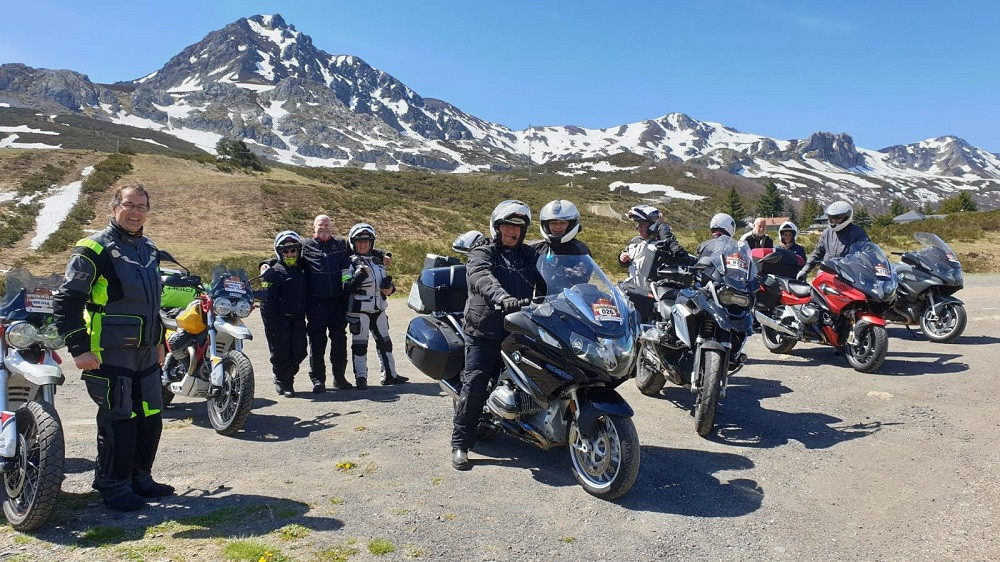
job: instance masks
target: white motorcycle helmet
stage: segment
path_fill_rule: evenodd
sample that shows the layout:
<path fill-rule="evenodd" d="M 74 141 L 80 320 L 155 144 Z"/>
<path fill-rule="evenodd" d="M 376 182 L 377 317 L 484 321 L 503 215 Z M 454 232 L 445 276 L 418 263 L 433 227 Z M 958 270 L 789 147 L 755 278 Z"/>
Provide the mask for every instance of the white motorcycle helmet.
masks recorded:
<path fill-rule="evenodd" d="M 793 232 L 792 239 L 793 243 L 797 237 L 798 231 L 797 226 L 793 222 L 789 221 L 784 221 L 780 226 L 778 230 L 779 235 L 779 239 L 782 232 L 789 231 Z"/>
<path fill-rule="evenodd" d="M 517 200 L 506 200 L 498 204 L 492 213 L 490 221 L 490 230 L 491 236 L 495 241 L 499 241 L 500 233 L 498 227 L 503 224 L 518 226 L 521 232 L 518 243 L 523 242 L 528 227 L 531 221 L 531 214 L 530 209 L 524 202 Z"/>
<path fill-rule="evenodd" d="M 479 230 L 472 230 L 458 236 L 452 244 L 452 249 L 457 253 L 464 255 L 468 255 L 473 246 L 482 240 L 484 236 Z"/>
<path fill-rule="evenodd" d="M 710 231 L 721 230 L 724 232 L 730 237 L 734 236 L 736 229 L 736 224 L 734 219 L 729 214 L 723 213 L 718 213 L 713 216 L 710 222 Z"/>
<path fill-rule="evenodd" d="M 543 238 L 552 244 L 565 243 L 571 241 L 580 230 L 580 214 L 576 206 L 571 201 L 559 199 L 549 202 L 542 208 L 539 214 L 540 230 Z M 549 222 L 553 220 L 563 220 L 569 223 L 565 232 L 560 236 L 556 236 L 550 231 Z"/>
<path fill-rule="evenodd" d="M 371 248 L 369 251 L 375 247 L 376 234 L 374 229 L 370 224 L 364 223 L 356 223 L 349 231 L 348 238 L 352 251 L 357 251 L 355 245 L 356 240 L 363 239 L 369 239 L 371 242 Z"/>
<path fill-rule="evenodd" d="M 284 258 L 282 250 L 287 249 L 296 249 L 301 254 L 302 244 L 300 236 L 294 231 L 289 230 L 287 231 L 283 231 L 276 235 L 274 242 L 274 249 L 276 256 L 279 261 L 282 261 Z"/>
<path fill-rule="evenodd" d="M 853 209 L 850 203 L 846 201 L 838 201 L 829 205 L 825 210 L 828 220 L 828 224 L 831 229 L 835 231 L 840 231 L 847 227 L 852 222 L 853 216 Z M 834 224 L 834 220 L 843 220 L 838 224 Z"/>

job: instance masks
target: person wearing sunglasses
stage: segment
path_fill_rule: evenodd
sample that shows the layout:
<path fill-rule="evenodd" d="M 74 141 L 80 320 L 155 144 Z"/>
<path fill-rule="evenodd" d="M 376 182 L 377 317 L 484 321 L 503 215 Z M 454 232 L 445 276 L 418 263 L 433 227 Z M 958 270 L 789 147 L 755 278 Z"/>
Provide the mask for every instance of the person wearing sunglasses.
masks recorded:
<path fill-rule="evenodd" d="M 77 242 L 67 265 L 64 281 L 53 296 L 55 324 L 77 368 L 81 370 L 88 394 L 96 404 L 97 454 L 93 485 L 106 505 L 117 511 L 134 511 L 145 507 L 149 499 L 170 496 L 175 492 L 172 486 L 154 481 L 151 474 L 162 430 L 162 407 L 161 366 L 164 360 L 163 330 L 159 314 L 162 285 L 159 272 L 159 251 L 144 234 L 144 226 L 150 206 L 149 194 L 141 183 L 131 183 L 117 189 L 110 204 L 111 220 L 105 229 Z"/>
<path fill-rule="evenodd" d="M 853 214 L 853 207 L 846 201 L 838 201 L 829 205 L 825 210 L 828 220 L 828 228 L 823 231 L 816 246 L 806 261 L 805 265 L 797 274 L 797 280 L 805 280 L 811 270 L 825 259 L 843 257 L 853 244 L 870 240 L 864 229 L 852 222 Z"/>
<path fill-rule="evenodd" d="M 265 293 L 261 300 L 261 314 L 269 350 L 276 391 L 281 396 L 289 398 L 294 396 L 293 382 L 300 365 L 307 355 L 306 334 L 307 275 L 301 261 L 302 241 L 298 234 L 293 231 L 283 231 L 274 238 L 274 250 L 277 258 L 260 274 Z"/>

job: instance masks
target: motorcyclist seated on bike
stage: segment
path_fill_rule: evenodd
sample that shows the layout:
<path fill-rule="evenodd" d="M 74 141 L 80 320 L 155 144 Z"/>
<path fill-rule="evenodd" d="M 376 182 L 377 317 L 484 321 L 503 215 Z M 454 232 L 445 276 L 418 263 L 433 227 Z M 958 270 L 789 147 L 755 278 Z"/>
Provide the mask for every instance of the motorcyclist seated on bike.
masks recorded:
<path fill-rule="evenodd" d="M 529 243 L 542 257 L 548 256 L 548 262 L 555 261 L 552 256 L 567 255 L 591 255 L 591 251 L 587 245 L 575 237 L 581 229 L 580 214 L 575 204 L 567 200 L 555 200 L 546 204 L 539 213 L 540 231 L 543 238 Z M 590 278 L 592 271 L 582 263 L 577 266 L 581 270 L 565 269 L 554 274 L 565 278 L 562 286 L 572 286 L 578 283 L 586 283 Z"/>
<path fill-rule="evenodd" d="M 661 278 L 658 272 L 666 268 L 693 264 L 692 256 L 678 243 L 668 225 L 662 222 L 662 216 L 659 210 L 649 205 L 638 205 L 630 209 L 627 216 L 634 221 L 639 235 L 632 238 L 624 251 L 620 253 L 619 264 L 623 267 L 628 267 L 629 276 L 620 286 L 628 298 L 632 301 L 644 324 L 652 322 L 654 317 L 654 302 L 650 295 L 650 283 Z"/>
<path fill-rule="evenodd" d="M 699 244 L 697 249 L 698 263 L 710 264 L 709 258 L 718 251 L 737 242 L 732 237 L 736 229 L 736 223 L 731 215 L 724 213 L 718 213 L 712 217 L 710 224 L 711 237 Z M 746 353 L 741 353 L 730 357 L 729 369 L 733 370 L 746 361 Z M 733 345 L 734 349 L 741 349 L 745 334 L 734 334 L 734 340 Z M 757 285 L 753 284 L 751 294 L 756 292 Z M 746 244 L 742 239 L 737 243 Z"/>
<path fill-rule="evenodd" d="M 507 334 L 504 324 L 504 316 L 520 309 L 522 300 L 535 296 L 541 278 L 536 268 L 537 251 L 523 243 L 531 218 L 530 208 L 519 200 L 507 200 L 500 203 L 491 214 L 490 227 L 491 240 L 473 247 L 469 254 L 467 274 L 469 292 L 464 311 L 464 330 L 467 340 L 465 351 L 465 367 L 461 374 L 462 385 L 453 421 L 453 432 L 451 440 L 453 468 L 466 471 L 471 468 L 467 453 L 475 443 L 480 416 L 487 398 L 490 381 L 499 375 L 502 364 L 501 345 Z"/>
<path fill-rule="evenodd" d="M 844 256 L 853 244 L 870 240 L 864 229 L 857 225 L 852 223 L 853 215 L 853 207 L 846 201 L 838 201 L 829 205 L 825 210 L 828 220 L 828 227 L 822 234 L 815 248 L 806 261 L 805 265 L 798 273 L 796 277 L 799 281 L 804 281 L 811 270 L 824 260 Z"/>

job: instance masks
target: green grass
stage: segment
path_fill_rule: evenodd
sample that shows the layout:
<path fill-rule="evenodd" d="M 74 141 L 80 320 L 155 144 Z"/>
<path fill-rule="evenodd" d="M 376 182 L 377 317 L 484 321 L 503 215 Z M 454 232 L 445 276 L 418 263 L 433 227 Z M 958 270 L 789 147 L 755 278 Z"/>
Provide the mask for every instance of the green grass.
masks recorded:
<path fill-rule="evenodd" d="M 353 542 L 349 541 L 347 544 L 334 546 L 323 550 L 317 553 L 314 559 L 318 562 L 346 562 L 350 557 L 358 554 L 359 550 L 353 546 Z"/>
<path fill-rule="evenodd" d="M 97 547 L 106 546 L 135 538 L 136 533 L 122 527 L 106 525 L 100 525 L 86 530 L 80 538 L 79 543 L 83 546 L 92 546 Z"/>
<path fill-rule="evenodd" d="M 396 549 L 395 545 L 389 540 L 382 538 L 378 538 L 371 540 L 368 544 L 368 551 L 375 555 L 380 556 L 394 552 Z"/>
<path fill-rule="evenodd" d="M 281 528 L 276 531 L 280 539 L 284 541 L 292 541 L 304 538 L 311 533 L 311 529 L 299 524 L 290 524 Z"/>
<path fill-rule="evenodd" d="M 260 562 L 284 562 L 290 560 L 279 550 L 270 545 L 254 540 L 239 540 L 228 543 L 222 550 L 222 555 L 226 560 Z"/>

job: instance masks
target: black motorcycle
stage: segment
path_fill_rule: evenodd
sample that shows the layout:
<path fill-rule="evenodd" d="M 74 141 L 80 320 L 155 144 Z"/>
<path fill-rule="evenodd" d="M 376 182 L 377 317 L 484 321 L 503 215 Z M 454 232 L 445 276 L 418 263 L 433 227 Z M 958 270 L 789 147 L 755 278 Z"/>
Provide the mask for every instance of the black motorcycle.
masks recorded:
<path fill-rule="evenodd" d="M 744 366 L 746 357 L 742 350 L 752 330 L 752 311 L 756 286 L 756 270 L 748 245 L 723 236 L 712 256 L 701 258 L 694 266 L 660 268 L 650 286 L 655 304 L 652 324 L 644 324 L 636 373 L 636 385 L 644 395 L 657 395 L 669 379 L 673 384 L 687 386 L 696 394 L 694 417 L 696 432 L 704 437 L 713 430 L 719 399 L 725 396 L 728 377 Z"/>
<path fill-rule="evenodd" d="M 502 344 L 504 366 L 497 380 L 492 383 L 481 422 L 481 431 L 497 430 L 544 449 L 567 445 L 575 479 L 588 493 L 603 499 L 615 499 L 627 493 L 636 480 L 640 459 L 638 436 L 631 418 L 633 410 L 614 389 L 633 373 L 638 319 L 626 300 L 590 256 L 545 256 L 539 257 L 538 268 L 545 285 L 545 295 L 524 302 L 525 308 L 504 318 L 509 335 Z M 409 324 L 406 339 L 406 355 L 422 372 L 439 381 L 448 394 L 457 399 L 460 388 L 457 376 L 464 365 L 464 337 L 461 330 L 459 302 L 464 303 L 466 289 L 465 268 L 461 265 L 430 261 L 427 265 L 444 265 L 424 269 L 410 298 L 410 307 L 427 315 L 415 317 Z"/>
<path fill-rule="evenodd" d="M 899 281 L 896 299 L 890 311 L 886 312 L 886 320 L 908 326 L 918 325 L 921 331 L 932 341 L 942 343 L 950 342 L 962 334 L 967 324 L 967 315 L 962 301 L 952 295 L 963 288 L 963 271 L 956 253 L 936 235 L 920 231 L 913 235 L 924 247 L 920 250 L 893 254 L 902 256 L 902 263 L 894 265 Z"/>

